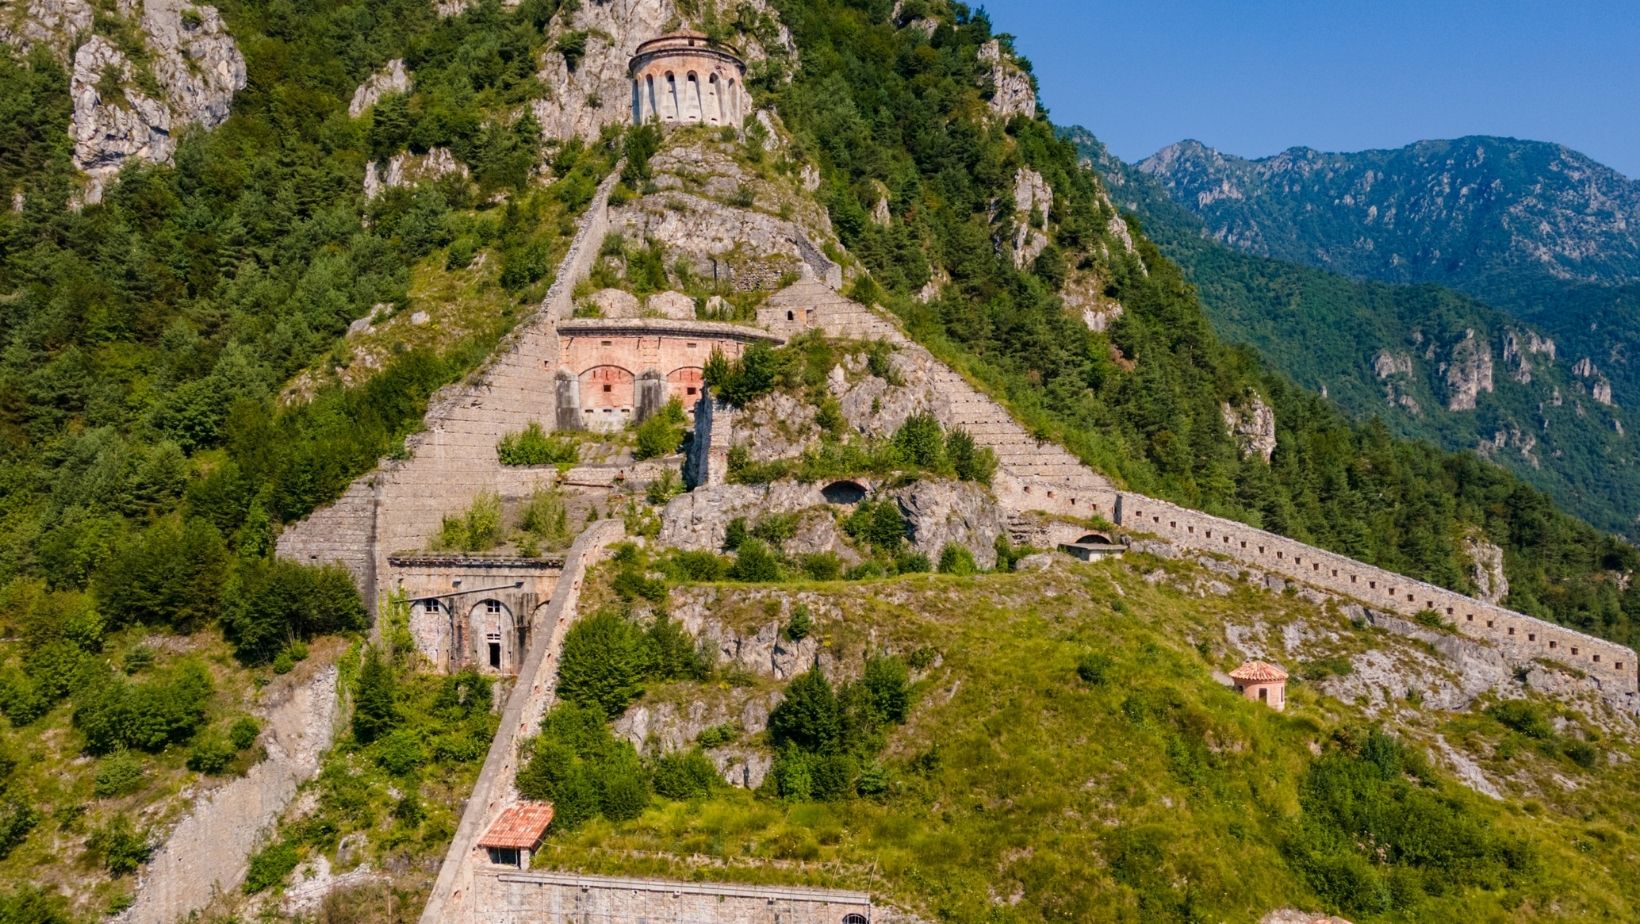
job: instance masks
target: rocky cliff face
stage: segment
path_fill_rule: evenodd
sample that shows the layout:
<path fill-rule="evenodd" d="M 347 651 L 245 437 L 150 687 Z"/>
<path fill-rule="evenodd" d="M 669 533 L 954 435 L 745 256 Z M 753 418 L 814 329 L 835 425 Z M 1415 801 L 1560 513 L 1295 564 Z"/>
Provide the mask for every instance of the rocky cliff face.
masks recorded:
<path fill-rule="evenodd" d="M 1220 409 L 1228 430 L 1237 443 L 1241 453 L 1245 457 L 1256 455 L 1266 463 L 1270 462 L 1277 444 L 1275 415 L 1272 409 L 1255 393 L 1237 404 L 1226 403 Z"/>
<path fill-rule="evenodd" d="M 74 103 L 72 124 L 66 127 L 74 141 L 73 163 L 89 178 L 83 201 L 97 202 L 111 177 L 131 159 L 168 164 L 174 154 L 177 134 L 187 126 L 214 127 L 226 119 L 234 94 L 246 84 L 246 62 L 215 8 L 176 0 L 117 0 L 112 17 L 132 27 L 107 36 L 96 32 L 95 6 L 88 0 L 29 0 L 10 11 L 10 20 L 0 23 L 0 40 L 25 50 L 38 46 L 47 48 L 72 69 L 70 88 Z"/>
<path fill-rule="evenodd" d="M 1493 372 L 1494 367 L 1490 346 L 1484 340 L 1477 338 L 1473 330 L 1467 330 L 1461 340 L 1451 348 L 1448 360 L 1441 365 L 1448 391 L 1447 408 L 1453 411 L 1472 411 L 1476 408 L 1478 396 L 1483 392 L 1490 393 L 1494 391 Z"/>
<path fill-rule="evenodd" d="M 1037 111 L 1037 102 L 1034 82 L 1012 54 L 1001 47 L 1000 42 L 993 39 L 980 48 L 979 60 L 991 68 L 990 79 L 992 94 L 988 102 L 989 109 L 998 119 L 1005 121 L 1015 116 L 1034 117 Z"/>

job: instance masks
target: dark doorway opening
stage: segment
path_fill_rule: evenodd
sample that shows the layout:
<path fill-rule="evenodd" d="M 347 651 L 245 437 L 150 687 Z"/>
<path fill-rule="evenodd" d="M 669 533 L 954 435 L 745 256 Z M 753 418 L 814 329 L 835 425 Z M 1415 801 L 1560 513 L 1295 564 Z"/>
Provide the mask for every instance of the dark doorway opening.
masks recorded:
<path fill-rule="evenodd" d="M 499 669 L 501 666 L 501 645 L 499 641 L 492 641 L 488 643 L 489 665 L 492 669 Z"/>

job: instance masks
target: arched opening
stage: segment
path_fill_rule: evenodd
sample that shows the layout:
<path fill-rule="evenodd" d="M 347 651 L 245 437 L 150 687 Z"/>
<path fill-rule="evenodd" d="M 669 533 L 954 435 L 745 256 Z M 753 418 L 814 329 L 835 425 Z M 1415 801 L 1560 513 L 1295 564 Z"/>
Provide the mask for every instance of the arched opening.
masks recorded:
<path fill-rule="evenodd" d="M 858 913 L 850 913 L 845 915 L 842 920 L 842 924 L 869 924 L 869 920 L 866 915 Z"/>
<path fill-rule="evenodd" d="M 1110 545 L 1115 544 L 1110 536 L 1098 533 L 1088 533 L 1077 539 L 1075 544 L 1082 545 Z"/>
<path fill-rule="evenodd" d="M 697 366 L 685 366 L 673 370 L 666 375 L 669 397 L 675 397 L 682 403 L 686 411 L 692 412 L 695 405 L 700 399 L 704 385 L 704 368 Z"/>
<path fill-rule="evenodd" d="M 679 117 L 679 104 L 677 83 L 675 75 L 668 71 L 665 75 L 666 108 L 663 114 L 663 119 L 669 121 L 676 121 Z"/>
<path fill-rule="evenodd" d="M 839 480 L 825 486 L 821 493 L 827 503 L 842 505 L 856 505 L 863 501 L 867 495 L 867 491 L 865 487 L 857 482 L 849 480 Z"/>
<path fill-rule="evenodd" d="M 715 124 L 722 123 L 724 119 L 723 101 L 721 94 L 721 87 L 718 75 L 714 73 L 708 76 L 705 112 L 709 121 Z"/>
<path fill-rule="evenodd" d="M 510 611 L 500 600 L 491 598 L 478 601 L 473 606 L 468 620 L 472 627 L 473 640 L 476 644 L 476 660 L 480 667 L 497 672 L 503 672 L 511 668 L 511 653 L 508 649 L 508 635 L 513 623 Z"/>
<path fill-rule="evenodd" d="M 686 121 L 703 121 L 703 110 L 700 81 L 697 75 L 693 72 L 688 72 L 686 79 L 686 88 L 685 110 L 680 117 Z"/>
<path fill-rule="evenodd" d="M 731 78 L 727 85 L 729 101 L 729 116 L 732 122 L 738 125 L 742 119 L 741 104 L 736 81 Z"/>
<path fill-rule="evenodd" d="M 631 90 L 631 112 L 633 124 L 643 124 L 643 114 L 642 109 L 643 99 L 640 80 L 633 78 Z"/>

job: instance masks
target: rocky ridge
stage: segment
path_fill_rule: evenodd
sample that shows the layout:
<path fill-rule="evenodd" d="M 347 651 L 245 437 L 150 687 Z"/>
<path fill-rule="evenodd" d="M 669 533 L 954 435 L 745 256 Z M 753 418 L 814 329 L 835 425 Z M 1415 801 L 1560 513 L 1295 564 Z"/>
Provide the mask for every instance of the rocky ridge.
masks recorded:
<path fill-rule="evenodd" d="M 43 46 L 71 68 L 72 123 L 66 127 L 74 142 L 73 163 L 88 178 L 82 201 L 94 204 L 122 165 L 134 159 L 151 163 L 171 163 L 178 133 L 189 126 L 214 127 L 226 119 L 234 94 L 246 84 L 246 62 L 216 8 L 177 0 L 119 0 L 114 13 L 135 28 L 116 36 L 94 33 L 96 13 L 90 0 L 30 0 L 14 11 L 10 22 L 0 22 L 0 40 L 23 50 Z M 135 35 L 140 45 L 121 47 L 122 35 Z"/>

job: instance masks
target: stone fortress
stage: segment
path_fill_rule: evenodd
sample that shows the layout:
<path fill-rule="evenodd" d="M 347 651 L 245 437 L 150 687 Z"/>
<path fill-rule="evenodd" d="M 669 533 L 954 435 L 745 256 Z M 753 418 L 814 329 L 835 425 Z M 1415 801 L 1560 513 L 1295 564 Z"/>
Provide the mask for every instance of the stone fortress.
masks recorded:
<path fill-rule="evenodd" d="M 632 84 L 632 119 L 637 125 L 657 120 L 666 125 L 691 123 L 739 127 L 749 110 L 744 84 L 746 65 L 738 50 L 696 32 L 676 32 L 640 43 L 630 61 L 628 71 Z"/>
<path fill-rule="evenodd" d="M 422 553 L 445 517 L 488 490 L 515 501 L 545 482 L 603 495 L 660 476 L 659 465 L 582 464 L 560 473 L 500 465 L 497 440 L 534 423 L 548 430 L 611 431 L 642 420 L 676 397 L 693 417 L 694 435 L 686 465 L 689 484 L 708 489 L 725 481 L 737 412 L 708 394 L 701 373 L 713 351 L 736 357 L 752 342 L 783 343 L 802 332 L 892 344 L 895 368 L 945 427 L 965 429 L 999 458 L 992 491 L 1004 512 L 1020 519 L 1049 517 L 1049 543 L 1075 542 L 1095 517 L 1131 534 L 1157 537 L 1174 547 L 1220 557 L 1403 617 L 1433 609 L 1459 633 L 1494 649 L 1520 666 L 1550 661 L 1583 676 L 1585 686 L 1623 709 L 1637 708 L 1637 664 L 1632 650 L 1250 527 L 1116 488 L 1061 447 L 1038 440 L 1001 406 L 908 337 L 886 314 L 841 296 L 841 270 L 794 224 L 779 225 L 786 254 L 796 255 L 802 278 L 770 296 L 756 312 L 756 326 L 696 320 L 690 304 L 652 297 L 648 317 L 633 306 L 598 317 L 574 317 L 572 293 L 591 271 L 607 234 L 650 229 L 631 214 L 611 215 L 612 175 L 594 196 L 541 308 L 510 336 L 481 372 L 430 401 L 424 431 L 407 440 L 406 452 L 356 481 L 338 501 L 287 529 L 279 538 L 279 554 L 304 562 L 340 562 L 348 567 L 373 607 L 389 592 L 416 599 L 410 626 L 423 652 L 442 670 L 466 666 L 519 677 L 422 921 L 697 920 L 880 924 L 899 918 L 859 894 L 609 879 L 522 871 L 487 863 L 477 845 L 484 832 L 514 800 L 519 741 L 532 734 L 552 700 L 557 655 L 586 571 L 622 532 L 608 519 L 590 527 L 563 558 L 528 559 Z M 676 33 L 640 43 L 629 61 L 634 121 L 739 126 L 749 111 L 740 56 L 697 33 Z"/>

